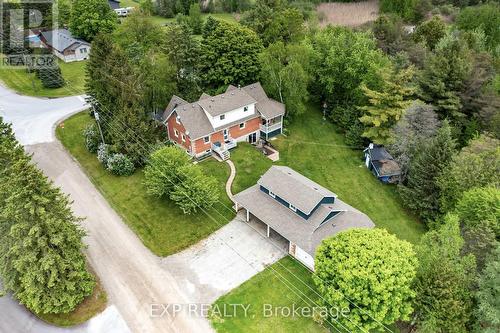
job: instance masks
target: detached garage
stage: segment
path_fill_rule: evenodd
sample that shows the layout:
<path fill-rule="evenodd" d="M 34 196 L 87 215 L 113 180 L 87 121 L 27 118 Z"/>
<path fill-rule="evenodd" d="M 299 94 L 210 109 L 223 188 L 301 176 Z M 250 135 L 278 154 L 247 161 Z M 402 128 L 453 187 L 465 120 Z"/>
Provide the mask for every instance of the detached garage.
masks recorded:
<path fill-rule="evenodd" d="M 316 249 L 323 239 L 351 228 L 373 228 L 374 224 L 366 215 L 338 199 L 334 193 L 314 182 L 290 168 L 283 166 L 272 166 L 259 180 L 257 184 L 235 195 L 236 210 L 246 209 L 247 222 L 253 216 L 265 224 L 268 229 L 268 233 L 273 230 L 289 241 L 288 250 L 290 254 L 314 271 L 314 257 Z"/>

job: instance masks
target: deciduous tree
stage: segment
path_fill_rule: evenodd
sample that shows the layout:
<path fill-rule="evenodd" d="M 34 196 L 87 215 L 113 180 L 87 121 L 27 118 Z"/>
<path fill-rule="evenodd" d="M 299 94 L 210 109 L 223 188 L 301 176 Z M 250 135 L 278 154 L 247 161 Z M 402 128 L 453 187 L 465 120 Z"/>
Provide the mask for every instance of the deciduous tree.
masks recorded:
<path fill-rule="evenodd" d="M 335 320 L 350 331 L 369 331 L 393 323 L 398 320 L 406 320 L 412 312 L 411 302 L 414 296 L 411 285 L 416 273 L 417 259 L 410 243 L 400 240 L 383 229 L 352 229 L 341 233 L 331 238 L 324 240 L 317 250 L 315 260 L 315 271 L 313 278 L 322 298 L 324 306 L 350 310 L 346 316 L 341 315 Z"/>
<path fill-rule="evenodd" d="M 372 90 L 363 84 L 361 88 L 367 99 L 369 104 L 360 108 L 363 112 L 363 116 L 359 118 L 361 122 L 366 127 L 362 135 L 375 143 L 385 145 L 393 142 L 393 136 L 392 127 L 399 121 L 403 114 L 405 109 L 411 105 L 410 97 L 413 93 L 414 89 L 409 84 L 413 76 L 413 68 L 409 68 L 396 72 L 390 68 L 385 68 L 381 70 L 381 74 L 383 82 L 381 89 L 377 90 Z"/>
<path fill-rule="evenodd" d="M 117 17 L 115 12 L 110 7 L 107 1 L 103 0 L 74 0 L 72 4 L 72 8 L 70 24 L 70 31 L 76 36 L 90 42 L 100 33 L 109 33 L 113 31 L 117 23 Z"/>
<path fill-rule="evenodd" d="M 292 116 L 303 113 L 305 109 L 305 104 L 309 98 L 309 94 L 307 89 L 310 79 L 309 68 L 308 64 L 310 60 L 312 50 L 307 45 L 285 45 L 282 41 L 268 46 L 260 55 L 261 69 L 261 81 L 267 93 L 286 105 L 287 115 Z"/>
<path fill-rule="evenodd" d="M 212 30 L 203 38 L 201 49 L 200 71 L 206 86 L 216 90 L 222 86 L 230 84 L 239 84 L 244 85 L 249 84 L 258 80 L 260 69 L 258 56 L 262 49 L 261 41 L 253 31 L 236 23 L 231 23 L 219 21 Z"/>

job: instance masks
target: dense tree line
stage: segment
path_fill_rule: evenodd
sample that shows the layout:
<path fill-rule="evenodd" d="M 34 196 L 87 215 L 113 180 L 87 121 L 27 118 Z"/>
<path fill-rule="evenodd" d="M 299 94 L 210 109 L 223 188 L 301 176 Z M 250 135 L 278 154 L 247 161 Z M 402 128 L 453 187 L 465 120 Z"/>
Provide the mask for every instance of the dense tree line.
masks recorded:
<path fill-rule="evenodd" d="M 66 313 L 72 311 L 84 298 L 92 293 L 95 283 L 94 278 L 87 269 L 85 256 L 82 251 L 84 247 L 82 240 L 84 232 L 78 224 L 81 220 L 72 214 L 69 198 L 56 187 L 37 168 L 14 137 L 11 127 L 0 120 L 0 274 L 5 290 L 12 292 L 15 298 L 33 312 L 42 314 L 51 313 Z"/>

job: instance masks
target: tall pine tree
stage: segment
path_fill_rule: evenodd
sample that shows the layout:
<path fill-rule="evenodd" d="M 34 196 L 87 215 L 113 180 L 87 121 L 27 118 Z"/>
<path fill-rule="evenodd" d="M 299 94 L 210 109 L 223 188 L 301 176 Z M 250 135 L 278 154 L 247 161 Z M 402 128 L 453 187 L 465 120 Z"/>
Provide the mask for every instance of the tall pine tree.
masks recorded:
<path fill-rule="evenodd" d="M 35 166 L 16 141 L 9 127 L 2 123 L 0 118 L 0 158 L 3 169 L 0 175 L 0 191 L 2 198 L 0 209 L 0 273 L 5 289 L 10 292 L 23 304 L 36 313 L 66 313 L 72 311 L 84 298 L 92 293 L 95 283 L 93 276 L 87 270 L 85 257 L 82 251 L 84 247 L 82 240 L 85 232 L 76 224 L 81 220 L 73 215 L 68 198 L 45 177 Z"/>
<path fill-rule="evenodd" d="M 440 210 L 440 194 L 437 179 L 441 173 L 449 164 L 455 152 L 455 143 L 452 137 L 451 128 L 448 121 L 444 121 L 442 126 L 434 137 L 420 147 L 409 167 L 408 178 L 407 185 L 399 185 L 399 191 L 405 205 L 423 218 L 427 222 L 439 216 Z"/>

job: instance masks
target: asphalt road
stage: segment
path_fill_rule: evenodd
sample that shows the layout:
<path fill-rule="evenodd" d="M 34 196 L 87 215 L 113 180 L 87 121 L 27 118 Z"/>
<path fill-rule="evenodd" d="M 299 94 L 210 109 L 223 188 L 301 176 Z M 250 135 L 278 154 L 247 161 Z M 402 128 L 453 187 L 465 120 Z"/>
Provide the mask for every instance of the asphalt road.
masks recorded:
<path fill-rule="evenodd" d="M 26 145 L 50 142 L 54 140 L 53 126 L 61 119 L 79 111 L 86 109 L 87 107 L 83 96 L 76 96 L 53 99 L 44 99 L 19 95 L 12 91 L 4 87 L 0 83 L 0 115 L 6 121 L 12 123 L 15 134 L 21 144 Z"/>

